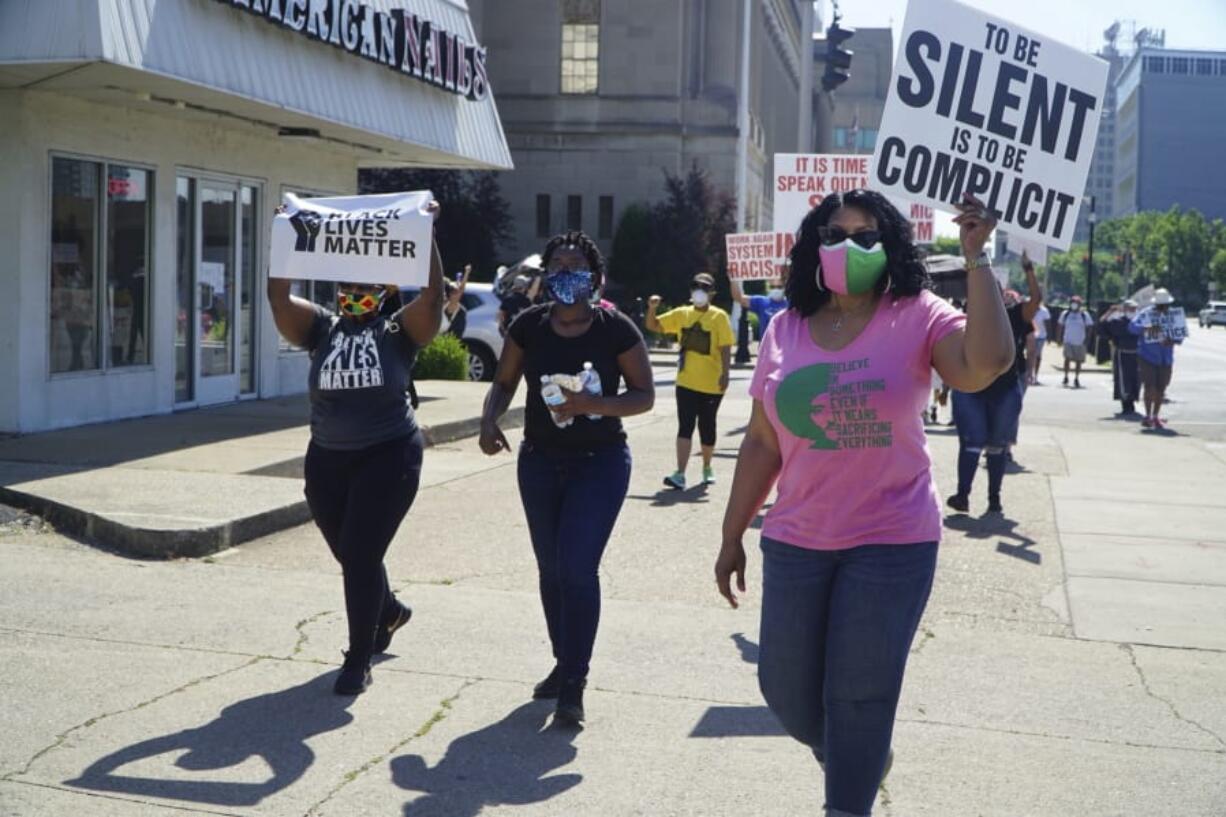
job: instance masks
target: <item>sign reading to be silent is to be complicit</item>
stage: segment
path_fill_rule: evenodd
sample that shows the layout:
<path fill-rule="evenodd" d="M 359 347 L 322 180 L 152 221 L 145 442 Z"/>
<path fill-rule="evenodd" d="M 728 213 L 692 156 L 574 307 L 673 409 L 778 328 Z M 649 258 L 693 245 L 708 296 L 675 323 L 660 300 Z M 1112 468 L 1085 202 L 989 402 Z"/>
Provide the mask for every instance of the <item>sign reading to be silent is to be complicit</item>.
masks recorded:
<path fill-rule="evenodd" d="M 463 35 L 451 32 L 405 8 L 382 12 L 358 0 L 217 0 L 222 4 L 247 12 L 274 24 L 348 52 L 474 101 L 486 99 L 490 88 L 486 49 L 477 43 L 469 43 Z"/>
<path fill-rule="evenodd" d="M 870 186 L 877 190 L 952 211 L 966 191 L 982 199 L 1008 233 L 1062 249 L 1070 247 L 1088 175 L 1104 103 L 1108 63 L 1007 21 L 950 0 L 911 0 L 872 164 Z"/>

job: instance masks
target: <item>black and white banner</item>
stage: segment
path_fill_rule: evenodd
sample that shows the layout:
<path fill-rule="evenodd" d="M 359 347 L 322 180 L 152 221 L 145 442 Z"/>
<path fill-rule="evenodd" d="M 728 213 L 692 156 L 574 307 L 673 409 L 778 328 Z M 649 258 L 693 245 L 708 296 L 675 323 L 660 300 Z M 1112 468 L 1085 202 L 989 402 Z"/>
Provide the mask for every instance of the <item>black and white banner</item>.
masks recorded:
<path fill-rule="evenodd" d="M 394 284 L 404 287 L 425 287 L 428 282 L 431 259 L 434 216 L 425 209 L 434 198 L 430 191 L 343 197 L 302 199 L 286 193 L 283 212 L 277 213 L 272 228 L 270 254 L 270 277 L 359 283 Z"/>
<path fill-rule="evenodd" d="M 966 191 L 983 200 L 1010 234 L 1064 250 L 1070 246 L 1083 197 L 1102 112 L 1108 72 L 1108 63 L 1047 37 L 952 0 L 911 0 L 872 163 L 870 186 L 882 192 L 952 211 Z"/>

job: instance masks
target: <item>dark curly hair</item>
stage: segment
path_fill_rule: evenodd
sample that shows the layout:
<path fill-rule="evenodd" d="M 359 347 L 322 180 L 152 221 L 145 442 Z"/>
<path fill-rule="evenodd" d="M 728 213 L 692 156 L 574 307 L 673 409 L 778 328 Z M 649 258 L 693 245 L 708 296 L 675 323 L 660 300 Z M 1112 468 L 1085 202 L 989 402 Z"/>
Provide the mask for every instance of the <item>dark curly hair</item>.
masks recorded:
<path fill-rule="evenodd" d="M 817 278 L 819 264 L 820 230 L 828 224 L 837 209 L 844 206 L 856 208 L 875 218 L 888 261 L 887 267 L 876 288 L 879 293 L 890 292 L 894 297 L 917 296 L 928 284 L 927 272 L 914 242 L 910 223 L 888 199 L 874 191 L 860 189 L 844 193 L 830 194 L 804 218 L 791 254 L 791 271 L 785 288 L 790 305 L 806 317 L 812 315 L 831 298 L 830 290 L 818 287 Z"/>
<path fill-rule="evenodd" d="M 579 230 L 572 230 L 562 234 L 554 236 L 547 244 L 542 254 L 542 267 L 547 270 L 550 260 L 555 252 L 566 247 L 574 247 L 583 253 L 595 278 L 594 282 L 597 287 L 603 282 L 605 274 L 605 263 L 604 258 L 597 244 L 585 233 Z"/>

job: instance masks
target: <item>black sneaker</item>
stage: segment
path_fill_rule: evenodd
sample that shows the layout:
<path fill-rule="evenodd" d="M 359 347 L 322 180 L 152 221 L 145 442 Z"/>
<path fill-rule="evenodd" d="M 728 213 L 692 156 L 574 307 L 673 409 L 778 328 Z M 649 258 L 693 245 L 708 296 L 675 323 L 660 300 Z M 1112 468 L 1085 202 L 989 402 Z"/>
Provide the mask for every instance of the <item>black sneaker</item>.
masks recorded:
<path fill-rule="evenodd" d="M 396 631 L 409 622 L 413 614 L 410 607 L 398 603 L 398 612 L 391 620 L 378 628 L 373 648 L 374 654 L 382 654 L 387 650 Z"/>
<path fill-rule="evenodd" d="M 555 715 L 555 721 L 565 725 L 576 726 L 581 725 L 585 718 L 585 713 L 583 703 L 583 695 L 586 684 L 585 678 L 575 681 L 567 681 L 560 684 L 558 699 Z"/>
<path fill-rule="evenodd" d="M 334 685 L 334 691 L 336 695 L 354 696 L 362 693 L 368 688 L 372 681 L 369 661 L 346 653 L 346 657 Z"/>
<path fill-rule="evenodd" d="M 1003 514 L 1003 507 L 999 497 L 989 497 L 988 513 L 995 514 Z"/>
<path fill-rule="evenodd" d="M 962 494 L 956 494 L 949 497 L 946 504 L 952 509 L 961 513 L 965 513 L 969 512 L 969 497 Z"/>
<path fill-rule="evenodd" d="M 559 697 L 561 686 L 561 677 L 559 668 L 555 666 L 544 680 L 543 680 L 534 687 L 532 698 L 536 700 L 544 700 L 555 699 Z"/>

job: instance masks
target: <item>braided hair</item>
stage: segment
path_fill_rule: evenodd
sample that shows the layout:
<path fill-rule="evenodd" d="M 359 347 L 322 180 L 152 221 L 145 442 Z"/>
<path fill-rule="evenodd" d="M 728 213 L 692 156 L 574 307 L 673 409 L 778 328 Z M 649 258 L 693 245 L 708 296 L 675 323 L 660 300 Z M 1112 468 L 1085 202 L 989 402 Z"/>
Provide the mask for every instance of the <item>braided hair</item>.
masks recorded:
<path fill-rule="evenodd" d="M 570 230 L 563 234 L 554 236 L 547 244 L 542 254 L 542 267 L 547 270 L 551 257 L 559 250 L 567 248 L 574 248 L 581 252 L 585 257 L 595 280 L 594 285 L 598 287 L 605 277 L 605 262 L 602 253 L 597 245 L 587 234 L 580 230 Z"/>
<path fill-rule="evenodd" d="M 791 252 L 791 271 L 786 287 L 789 302 L 804 316 L 812 315 L 832 297 L 829 291 L 818 286 L 817 277 L 819 264 L 820 230 L 827 225 L 839 207 L 853 207 L 866 213 L 875 219 L 888 260 L 886 270 L 876 286 L 877 293 L 888 292 L 895 297 L 916 296 L 928 285 L 928 274 L 913 239 L 911 224 L 890 201 L 878 192 L 866 190 L 855 190 L 831 194 L 809 212 L 802 222 L 796 243 Z"/>

